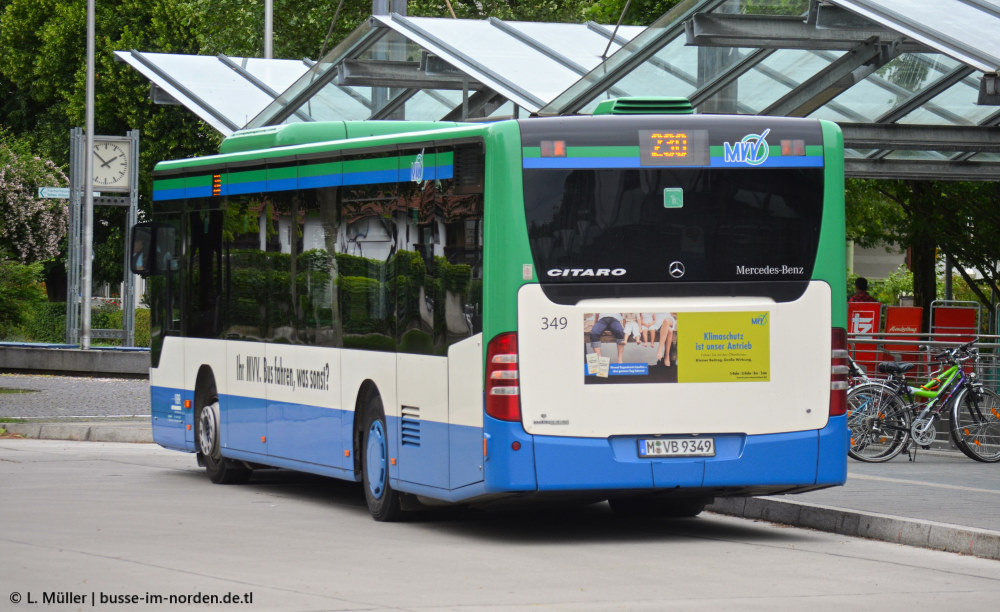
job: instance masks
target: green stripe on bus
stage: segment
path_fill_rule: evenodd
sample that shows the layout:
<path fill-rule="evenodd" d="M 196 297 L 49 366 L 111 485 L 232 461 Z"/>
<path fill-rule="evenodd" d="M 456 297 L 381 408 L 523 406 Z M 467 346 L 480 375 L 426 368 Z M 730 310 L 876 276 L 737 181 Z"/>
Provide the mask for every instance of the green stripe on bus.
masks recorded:
<path fill-rule="evenodd" d="M 333 174 L 340 174 L 342 171 L 342 162 L 332 162 L 308 165 L 302 166 L 298 168 L 298 177 L 303 178 L 321 176 L 325 176 Z"/>

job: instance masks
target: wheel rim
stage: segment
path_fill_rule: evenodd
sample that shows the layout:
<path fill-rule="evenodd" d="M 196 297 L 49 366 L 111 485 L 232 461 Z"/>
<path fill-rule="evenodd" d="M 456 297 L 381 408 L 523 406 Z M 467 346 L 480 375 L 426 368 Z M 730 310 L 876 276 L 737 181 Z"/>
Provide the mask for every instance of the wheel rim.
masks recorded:
<path fill-rule="evenodd" d="M 385 432 L 383 425 L 379 419 L 371 424 L 368 434 L 366 448 L 366 473 L 370 492 L 375 499 L 381 498 L 385 491 L 385 484 L 387 480 L 387 452 Z"/>
<path fill-rule="evenodd" d="M 217 417 L 218 403 L 214 402 L 211 404 L 204 406 L 200 412 L 198 437 L 199 449 L 202 454 L 211 456 L 214 453 L 217 436 Z"/>
<path fill-rule="evenodd" d="M 996 396 L 981 391 L 978 396 L 970 394 L 962 398 L 955 415 L 956 425 L 954 433 L 958 442 L 974 455 L 980 460 L 990 462 L 1000 461 L 1000 402 Z"/>

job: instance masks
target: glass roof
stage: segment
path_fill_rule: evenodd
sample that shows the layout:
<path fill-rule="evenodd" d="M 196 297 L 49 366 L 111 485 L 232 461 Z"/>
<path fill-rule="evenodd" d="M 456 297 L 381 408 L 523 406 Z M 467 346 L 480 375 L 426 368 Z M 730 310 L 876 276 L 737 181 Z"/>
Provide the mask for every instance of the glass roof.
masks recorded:
<path fill-rule="evenodd" d="M 844 131 L 849 173 L 900 172 L 900 176 L 926 176 L 930 165 L 906 175 L 904 165 L 933 161 L 937 173 L 945 161 L 963 161 L 952 178 L 997 178 L 1000 148 L 1000 0 L 684 0 L 647 28 L 573 24 L 419 18 L 395 14 L 374 16 L 312 67 L 296 61 L 179 56 L 117 52 L 119 58 L 136 68 L 168 94 L 225 134 L 241 128 L 301 121 L 370 119 L 465 120 L 518 116 L 523 112 L 542 115 L 588 113 L 603 99 L 626 96 L 687 96 L 699 113 L 731 113 L 813 117 L 837 121 Z"/>
<path fill-rule="evenodd" d="M 905 35 L 983 72 L 996 72 L 1000 65 L 1000 4 L 995 0 L 830 0 L 832 3 Z"/>
<path fill-rule="evenodd" d="M 335 98 L 341 95 L 338 89 L 345 83 L 369 81 L 391 89 L 394 83 L 401 84 L 373 105 L 372 115 L 377 118 L 440 119 L 461 108 L 467 94 L 480 91 L 480 97 L 498 96 L 512 104 L 502 105 L 510 113 L 515 106 L 533 113 L 589 71 L 644 29 L 636 26 L 612 27 L 592 23 L 580 24 L 501 21 L 497 19 L 473 20 L 409 17 L 395 14 L 374 16 L 323 59 L 284 94 L 250 122 L 247 128 L 285 122 L 293 109 L 302 110 L 307 98 Z M 391 104 L 395 96 L 406 95 L 405 88 L 436 92 L 433 103 L 414 104 L 410 101 Z M 479 117 L 497 115 L 497 104 L 473 109 L 470 115 Z M 318 121 L 328 117 L 309 114 Z M 388 106 L 392 111 L 380 111 Z"/>
<path fill-rule="evenodd" d="M 974 162 L 960 169 L 955 178 L 996 180 L 1000 167 L 974 164 L 996 161 L 1000 150 L 1000 95 L 996 73 L 1000 60 L 1000 0 L 804 0 L 798 3 L 737 0 L 688 0 L 677 5 L 609 59 L 549 102 L 538 114 L 587 113 L 602 99 L 624 95 L 687 95 L 698 112 L 715 112 L 813 117 L 837 121 L 844 128 L 848 159 L 930 161 Z M 953 149 L 915 150 L 921 127 L 979 127 L 994 135 L 994 151 L 984 151 L 979 139 L 962 150 L 968 132 L 926 134 L 926 147 L 934 146 L 933 138 L 947 136 Z M 899 126 L 901 130 L 879 132 L 885 148 L 871 149 L 871 126 Z M 851 147 L 856 136 L 865 146 Z M 862 167 L 854 163 L 848 172 Z"/>
<path fill-rule="evenodd" d="M 278 94 L 289 87 L 309 68 L 303 61 L 230 57 L 224 56 L 203 56 L 117 51 L 114 56 L 142 74 L 170 98 L 164 102 L 184 105 L 221 133 L 228 135 L 242 127 L 275 99 Z"/>

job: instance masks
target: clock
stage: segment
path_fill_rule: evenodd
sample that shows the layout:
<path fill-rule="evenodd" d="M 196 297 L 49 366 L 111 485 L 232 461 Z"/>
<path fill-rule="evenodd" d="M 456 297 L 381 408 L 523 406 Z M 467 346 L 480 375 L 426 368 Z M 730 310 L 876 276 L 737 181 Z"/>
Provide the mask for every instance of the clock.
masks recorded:
<path fill-rule="evenodd" d="M 131 175 L 131 141 L 127 139 L 95 139 L 93 151 L 93 186 L 95 190 L 129 191 Z"/>

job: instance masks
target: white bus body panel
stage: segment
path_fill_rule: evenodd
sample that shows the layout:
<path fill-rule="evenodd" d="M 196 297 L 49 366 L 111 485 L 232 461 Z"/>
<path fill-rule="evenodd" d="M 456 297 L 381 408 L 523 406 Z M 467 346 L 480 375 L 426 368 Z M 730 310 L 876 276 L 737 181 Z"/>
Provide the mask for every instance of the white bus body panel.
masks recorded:
<path fill-rule="evenodd" d="M 710 298 L 662 298 L 586 300 L 570 307 L 549 301 L 538 284 L 523 285 L 518 296 L 518 337 L 522 422 L 527 433 L 559 436 L 604 437 L 620 435 L 723 433 L 762 434 L 820 429 L 828 423 L 831 371 L 831 316 L 831 290 L 826 283 L 813 281 L 798 300 L 780 304 L 768 298 L 740 297 Z M 585 384 L 585 313 L 619 312 L 676 313 L 681 320 L 684 313 L 766 312 L 770 321 L 768 381 L 686 382 L 631 384 Z M 566 317 L 566 329 L 543 329 L 543 319 Z M 678 351 L 693 338 L 685 338 L 683 324 L 677 324 Z"/>

